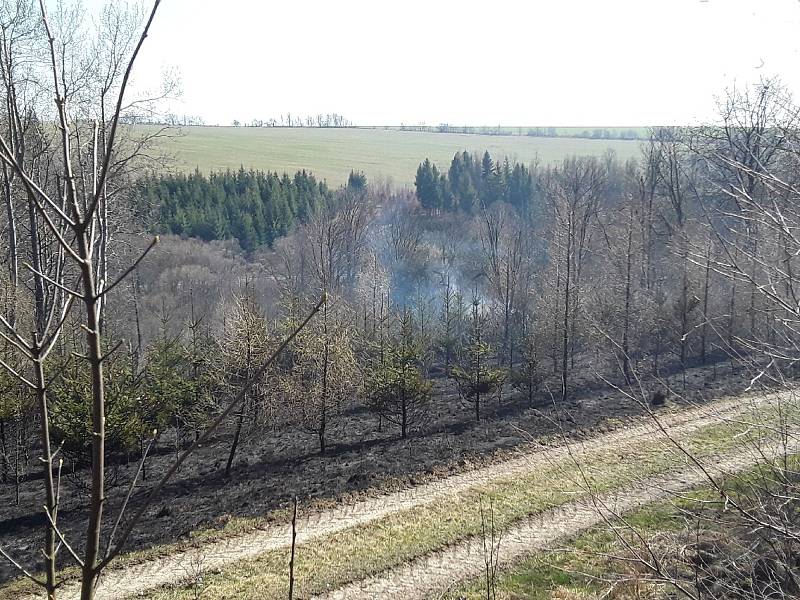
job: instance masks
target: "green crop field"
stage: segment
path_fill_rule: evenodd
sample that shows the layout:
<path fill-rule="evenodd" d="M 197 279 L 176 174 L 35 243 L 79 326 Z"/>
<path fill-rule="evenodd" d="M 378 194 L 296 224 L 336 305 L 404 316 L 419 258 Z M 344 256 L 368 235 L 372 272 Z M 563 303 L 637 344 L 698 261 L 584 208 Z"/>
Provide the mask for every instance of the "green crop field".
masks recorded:
<path fill-rule="evenodd" d="M 541 137 L 417 132 L 383 129 L 204 127 L 184 127 L 179 136 L 164 141 L 164 149 L 175 158 L 174 166 L 179 170 L 192 171 L 196 168 L 203 172 L 243 167 L 292 173 L 300 169 L 309 170 L 332 185 L 343 183 L 351 170 L 362 170 L 370 180 L 383 179 L 398 185 L 412 185 L 418 164 L 427 156 L 441 168 L 447 169 L 454 153 L 461 150 L 478 151 L 488 150 L 496 160 L 505 156 L 525 162 L 551 163 L 571 154 L 586 155 L 600 155 L 611 147 L 622 160 L 638 155 L 640 142 L 627 140 L 600 140 L 562 137 L 551 138 Z"/>

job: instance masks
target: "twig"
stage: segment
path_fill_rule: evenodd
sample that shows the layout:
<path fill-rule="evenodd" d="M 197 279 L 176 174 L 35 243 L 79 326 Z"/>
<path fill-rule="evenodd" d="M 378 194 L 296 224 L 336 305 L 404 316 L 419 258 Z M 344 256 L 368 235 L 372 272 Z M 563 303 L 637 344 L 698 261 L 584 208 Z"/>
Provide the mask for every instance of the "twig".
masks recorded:
<path fill-rule="evenodd" d="M 50 522 L 52 528 L 59 538 L 61 542 L 80 566 L 83 567 L 84 563 L 83 561 L 72 548 L 66 540 L 63 534 L 57 526 L 55 521 L 53 517 L 50 513 L 46 506 L 44 510 L 49 522 Z"/>
<path fill-rule="evenodd" d="M 51 284 L 55 286 L 64 292 L 79 299 L 83 298 L 82 294 L 73 290 L 54 280 L 45 274 L 38 271 L 33 268 L 29 263 L 26 262 L 22 264 L 35 275 L 43 279 Z"/>
<path fill-rule="evenodd" d="M 289 585 L 288 600 L 293 600 L 294 586 L 295 581 L 294 572 L 296 549 L 296 528 L 298 504 L 298 498 L 295 494 L 293 501 L 293 513 L 291 525 L 292 525 L 292 537 L 290 558 L 289 565 Z"/>
<path fill-rule="evenodd" d="M 98 205 L 105 186 L 105 182 L 109 171 L 111 156 L 111 150 L 114 146 L 119 119 L 123 108 L 123 100 L 135 61 L 148 34 L 160 4 L 160 0 L 155 0 L 151 12 L 129 61 L 121 82 L 112 119 L 111 126 L 104 150 L 105 154 L 99 176 L 95 185 L 94 196 L 86 215 L 87 220 L 91 219 Z"/>
<path fill-rule="evenodd" d="M 31 389 L 36 390 L 36 386 L 23 376 L 18 373 L 10 366 L 4 361 L 0 358 L 0 365 L 8 371 L 11 375 L 17 379 L 22 383 Z"/>
<path fill-rule="evenodd" d="M 96 294 L 96 300 L 107 294 L 123 281 L 130 273 L 134 271 L 141 262 L 147 255 L 159 242 L 159 236 L 156 236 L 138 258 L 109 286 Z"/>
<path fill-rule="evenodd" d="M 111 357 L 111 355 L 119 349 L 123 343 L 122 339 L 115 344 L 113 348 L 103 355 L 100 359 L 101 362 L 105 362 L 107 359 Z"/>
<path fill-rule="evenodd" d="M 111 549 L 114 536 L 118 528 L 138 479 L 143 467 L 148 454 L 152 446 L 156 439 L 157 434 L 157 430 L 153 430 L 153 435 L 144 452 L 141 460 L 138 466 L 133 479 L 129 487 L 117 518 L 110 534 L 109 539 L 107 544 L 106 557 L 109 555 Z"/>
<path fill-rule="evenodd" d="M 42 587 L 46 587 L 47 585 L 43 580 L 39 579 L 34 576 L 17 562 L 0 546 L 0 554 L 25 576 L 34 582 L 38 585 Z"/>

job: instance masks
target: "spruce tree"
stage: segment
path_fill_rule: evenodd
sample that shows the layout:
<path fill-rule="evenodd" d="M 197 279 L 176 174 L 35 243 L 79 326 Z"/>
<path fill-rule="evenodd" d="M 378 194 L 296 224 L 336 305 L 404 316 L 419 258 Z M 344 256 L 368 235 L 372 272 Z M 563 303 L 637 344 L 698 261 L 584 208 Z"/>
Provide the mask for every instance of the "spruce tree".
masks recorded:
<path fill-rule="evenodd" d="M 493 349 L 485 340 L 485 330 L 488 324 L 486 316 L 482 312 L 477 295 L 473 299 L 471 316 L 468 335 L 468 341 L 464 348 L 458 365 L 451 370 L 451 377 L 455 382 L 462 400 L 473 405 L 476 421 L 480 420 L 482 404 L 495 395 L 501 393 L 506 374 L 504 369 L 490 367 L 489 360 Z"/>
<path fill-rule="evenodd" d="M 421 365 L 423 352 L 421 344 L 415 331 L 411 312 L 405 309 L 398 319 L 398 330 L 384 346 L 383 351 L 369 370 L 366 377 L 366 392 L 372 407 L 382 418 L 400 427 L 402 438 L 406 438 L 409 429 L 425 416 L 430 396 L 431 382 L 424 377 Z"/>

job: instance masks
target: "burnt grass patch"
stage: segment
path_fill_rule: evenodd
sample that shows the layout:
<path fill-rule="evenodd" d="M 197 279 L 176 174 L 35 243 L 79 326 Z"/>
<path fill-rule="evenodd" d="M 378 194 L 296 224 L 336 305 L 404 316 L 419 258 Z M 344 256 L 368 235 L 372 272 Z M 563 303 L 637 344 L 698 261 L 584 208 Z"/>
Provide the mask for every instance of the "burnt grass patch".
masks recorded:
<path fill-rule="evenodd" d="M 267 513 L 287 507 L 296 494 L 306 510 L 321 509 L 336 503 L 394 491 L 497 461 L 536 438 L 538 442 L 559 444 L 564 436 L 575 439 L 596 435 L 624 425 L 626 420 L 642 414 L 643 407 L 592 376 L 574 377 L 575 392 L 567 403 L 560 402 L 557 392 L 556 377 L 546 383 L 533 405 L 509 389 L 486 405 L 481 422 L 475 422 L 472 409 L 460 401 L 454 387 L 439 378 L 435 383 L 429 414 L 423 425 L 401 440 L 398 429 L 384 422 L 381 428 L 375 414 L 356 406 L 331 424 L 327 452 L 319 454 L 315 435 L 296 427 L 264 426 L 250 429 L 240 445 L 230 478 L 223 477 L 231 436 L 224 430 L 189 459 L 153 503 L 130 539 L 127 550 L 140 550 L 189 538 L 195 530 L 222 528 L 235 517 L 285 518 Z M 43 487 L 35 469 L 20 487 L 20 504 L 16 506 L 14 483 L 0 485 L 0 541 L 11 555 L 35 571 L 42 566 L 40 549 L 44 533 Z M 689 369 L 685 393 L 682 374 L 673 383 L 685 400 L 670 395 L 670 402 L 703 401 L 741 392 L 750 381 L 744 377 L 724 374 L 725 368 L 718 365 Z M 85 481 L 89 471 L 64 465 L 58 524 L 72 544 L 80 548 L 87 521 Z M 147 478 L 138 485 L 128 512 L 144 499 L 150 485 L 175 461 L 175 432 L 165 431 L 147 462 Z M 114 483 L 107 491 L 105 526 L 111 528 L 137 466 L 135 456 L 112 465 Z M 6 562 L 0 562 L 0 584 L 16 578 L 18 574 Z M 61 566 L 70 564 L 66 551 L 60 554 Z M 34 449 L 30 463 L 36 468 Z"/>

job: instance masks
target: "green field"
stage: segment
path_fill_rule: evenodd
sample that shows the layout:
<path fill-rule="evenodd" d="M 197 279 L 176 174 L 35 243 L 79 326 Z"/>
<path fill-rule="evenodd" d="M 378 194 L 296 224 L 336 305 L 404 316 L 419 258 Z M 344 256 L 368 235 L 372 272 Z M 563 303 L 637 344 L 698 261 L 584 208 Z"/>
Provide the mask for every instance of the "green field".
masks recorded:
<path fill-rule="evenodd" d="M 179 136 L 163 142 L 168 153 L 175 158 L 174 166 L 179 170 L 191 171 L 196 168 L 205 172 L 243 167 L 292 173 L 300 169 L 307 169 L 333 186 L 343 183 L 352 169 L 363 171 L 370 180 L 385 179 L 399 185 L 412 185 L 418 164 L 427 157 L 446 170 L 454 153 L 461 150 L 478 151 L 488 150 L 494 158 L 507 157 L 527 163 L 537 160 L 541 163 L 551 163 L 571 154 L 598 155 L 611 147 L 622 160 L 639 154 L 639 141 L 605 140 L 444 133 L 430 133 L 380 129 L 201 127 L 183 127 Z"/>

